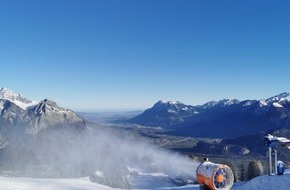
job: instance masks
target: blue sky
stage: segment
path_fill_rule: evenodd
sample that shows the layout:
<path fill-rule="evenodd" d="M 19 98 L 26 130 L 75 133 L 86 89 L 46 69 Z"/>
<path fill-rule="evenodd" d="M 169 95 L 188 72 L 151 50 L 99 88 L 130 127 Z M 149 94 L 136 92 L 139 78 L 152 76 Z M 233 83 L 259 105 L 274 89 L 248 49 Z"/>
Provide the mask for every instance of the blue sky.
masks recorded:
<path fill-rule="evenodd" d="M 289 90 L 290 80 L 290 2 L 285 0 L 278 1 L 266 0 L 130 0 L 0 0 L 0 67 L 1 85 L 34 100 L 50 98 L 56 101 L 59 105 L 78 111 L 91 111 L 103 109 L 140 109 L 150 107 L 159 100 L 176 100 L 188 104 L 195 105 L 225 98 L 256 99 L 266 98 Z"/>

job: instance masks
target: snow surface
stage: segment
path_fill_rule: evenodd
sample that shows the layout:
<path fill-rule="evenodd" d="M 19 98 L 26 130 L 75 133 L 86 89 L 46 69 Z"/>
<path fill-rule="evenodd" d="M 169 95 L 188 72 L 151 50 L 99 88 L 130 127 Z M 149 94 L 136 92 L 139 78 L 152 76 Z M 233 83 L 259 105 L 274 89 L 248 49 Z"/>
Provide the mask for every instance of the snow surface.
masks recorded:
<path fill-rule="evenodd" d="M 262 107 L 264 107 L 268 105 L 266 101 L 264 100 L 260 100 L 259 102 L 259 106 Z"/>
<path fill-rule="evenodd" d="M 237 188 L 232 189 L 235 190 L 285 190 L 289 189 L 290 181 L 290 175 L 288 172 L 288 174 L 277 176 L 279 175 L 273 176 L 260 176 L 256 178 L 255 178 L 241 186 Z"/>
<path fill-rule="evenodd" d="M 0 177 L 0 190 L 41 190 L 119 190 L 121 189 L 112 188 L 102 185 L 96 183 L 90 182 L 88 178 L 64 179 L 48 179 L 26 178 L 16 178 Z M 186 190 L 198 190 L 198 185 L 191 185 L 180 187 L 176 187 L 169 185 L 169 181 L 163 181 L 162 175 L 157 174 L 153 175 L 147 174 L 143 174 L 138 179 L 139 181 L 132 185 L 132 189 L 144 190 L 159 189 L 159 190 L 164 189 L 168 189 L 168 190 L 172 189 L 179 190 L 177 189 Z"/>
<path fill-rule="evenodd" d="M 0 177 L 0 189 L 3 190 L 108 190 L 113 189 L 96 183 L 90 182 L 88 178 L 74 179 L 47 179 L 25 178 L 14 178 Z"/>
<path fill-rule="evenodd" d="M 41 190 L 112 190 L 117 188 L 112 188 L 95 183 L 90 182 L 88 178 L 64 179 L 48 179 L 26 178 L 16 178 L 0 177 L 0 190 L 30 190 L 34 189 Z M 141 174 L 132 177 L 131 181 L 132 189 L 139 190 L 149 190 L 153 189 L 158 190 L 199 190 L 198 185 L 190 185 L 178 187 L 173 185 L 164 174 L 160 173 L 139 173 Z M 285 190 L 289 189 L 290 179 L 290 174 L 286 173 L 285 175 L 277 176 L 260 176 L 248 182 L 244 183 L 238 183 L 234 184 L 232 190 Z"/>
<path fill-rule="evenodd" d="M 284 107 L 282 105 L 276 102 L 274 102 L 273 105 L 275 107 Z"/>

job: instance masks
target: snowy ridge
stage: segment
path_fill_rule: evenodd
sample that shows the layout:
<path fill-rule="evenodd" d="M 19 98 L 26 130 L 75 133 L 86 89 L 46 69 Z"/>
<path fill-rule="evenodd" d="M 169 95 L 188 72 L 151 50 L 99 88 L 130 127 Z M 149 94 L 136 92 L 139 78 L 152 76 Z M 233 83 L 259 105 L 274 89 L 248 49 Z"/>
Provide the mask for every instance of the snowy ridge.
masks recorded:
<path fill-rule="evenodd" d="M 153 109 L 160 111 L 165 111 L 169 113 L 176 113 L 176 114 L 181 111 L 187 112 L 191 112 L 195 109 L 194 108 L 193 106 L 186 105 L 178 101 L 167 101 L 159 100 L 153 107 Z"/>
<path fill-rule="evenodd" d="M 216 101 L 211 101 L 204 104 L 200 106 L 203 108 L 206 109 L 216 106 L 227 106 L 240 103 L 240 101 L 236 99 L 222 99 L 224 100 Z"/>
<path fill-rule="evenodd" d="M 270 106 L 279 107 L 283 107 L 284 102 L 285 103 L 289 103 L 290 101 L 290 94 L 289 92 L 286 92 L 279 94 L 275 96 L 265 99 L 263 99 L 259 100 L 259 103 L 260 107 L 266 107 Z"/>
<path fill-rule="evenodd" d="M 4 87 L 0 89 L 0 99 L 4 99 L 8 100 L 12 102 L 18 106 L 23 109 L 27 109 L 28 107 L 36 105 L 37 103 L 36 101 L 32 101 L 28 99 L 17 93 L 15 93 L 8 89 Z"/>
<path fill-rule="evenodd" d="M 182 109 L 184 110 L 188 110 L 188 107 L 197 107 L 205 109 L 208 109 L 217 106 L 221 106 L 223 107 L 241 103 L 242 102 L 236 99 L 221 99 L 223 100 L 215 101 L 211 101 L 206 103 L 202 105 L 194 106 L 189 105 L 185 105 L 182 103 L 178 101 L 165 101 L 161 100 L 154 105 L 172 106 L 179 107 L 181 106 L 186 107 Z M 270 106 L 279 107 L 283 107 L 284 102 L 285 103 L 289 103 L 290 101 L 290 92 L 285 92 L 275 96 L 265 99 L 258 100 L 259 106 L 260 107 L 266 107 Z M 256 102 L 252 100 L 245 100 L 243 106 L 251 106 L 251 105 Z"/>
<path fill-rule="evenodd" d="M 180 102 L 176 101 L 167 101 L 161 100 L 157 103 L 164 104 L 172 104 L 170 105 L 180 104 Z"/>
<path fill-rule="evenodd" d="M 290 92 L 286 92 L 282 93 L 278 95 L 274 96 L 270 98 L 266 99 L 266 102 L 289 102 L 290 100 Z"/>

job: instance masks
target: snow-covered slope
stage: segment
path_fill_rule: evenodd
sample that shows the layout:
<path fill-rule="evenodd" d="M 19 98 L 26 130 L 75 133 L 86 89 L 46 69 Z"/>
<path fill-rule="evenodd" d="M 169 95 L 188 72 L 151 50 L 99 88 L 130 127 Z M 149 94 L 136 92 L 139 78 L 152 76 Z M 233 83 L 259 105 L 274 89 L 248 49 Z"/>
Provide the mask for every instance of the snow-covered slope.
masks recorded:
<path fill-rule="evenodd" d="M 109 190 L 113 188 L 111 188 L 106 186 L 91 182 L 87 178 L 75 179 L 52 179 L 20 178 L 10 178 L 0 177 L 0 189 L 3 190 Z"/>
<path fill-rule="evenodd" d="M 70 179 L 49 179 L 15 178 L 10 178 L 0 177 L 0 189 L 11 190 L 29 190 L 33 189 L 42 190 L 112 190 L 117 188 L 112 188 L 95 183 L 90 182 L 88 178 Z M 290 179 L 290 174 L 286 174 L 282 176 L 262 176 L 255 178 L 247 183 L 237 184 L 233 186 L 232 190 L 285 190 L 289 189 Z M 132 189 L 136 189 L 150 190 L 154 189 L 159 190 L 199 190 L 199 185 L 191 185 L 176 187 L 178 186 L 169 185 L 169 182 L 164 181 L 161 174 L 144 174 L 143 176 L 139 176 L 139 181 L 135 181 L 135 184 L 132 184 Z"/>
<path fill-rule="evenodd" d="M 243 185 L 232 190 L 285 190 L 289 189 L 290 181 L 290 174 L 284 174 L 286 175 L 276 176 L 260 176 L 255 178 Z"/>

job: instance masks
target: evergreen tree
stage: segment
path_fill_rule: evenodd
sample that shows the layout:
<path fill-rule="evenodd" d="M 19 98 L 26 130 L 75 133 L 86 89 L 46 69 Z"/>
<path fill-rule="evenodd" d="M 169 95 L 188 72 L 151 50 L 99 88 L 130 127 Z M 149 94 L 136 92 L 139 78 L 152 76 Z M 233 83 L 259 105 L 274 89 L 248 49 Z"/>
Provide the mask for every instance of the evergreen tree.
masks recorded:
<path fill-rule="evenodd" d="M 247 171 L 247 175 L 249 181 L 250 180 L 254 178 L 263 174 L 263 167 L 260 161 L 252 160 L 254 161 L 250 161 L 248 165 Z"/>
<path fill-rule="evenodd" d="M 239 181 L 245 181 L 246 179 L 246 169 L 244 163 L 240 163 L 239 168 Z"/>

